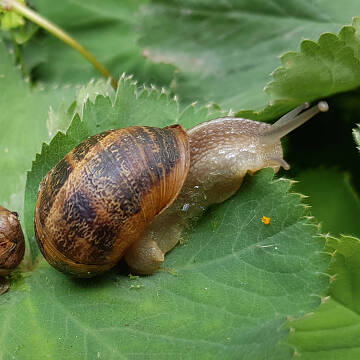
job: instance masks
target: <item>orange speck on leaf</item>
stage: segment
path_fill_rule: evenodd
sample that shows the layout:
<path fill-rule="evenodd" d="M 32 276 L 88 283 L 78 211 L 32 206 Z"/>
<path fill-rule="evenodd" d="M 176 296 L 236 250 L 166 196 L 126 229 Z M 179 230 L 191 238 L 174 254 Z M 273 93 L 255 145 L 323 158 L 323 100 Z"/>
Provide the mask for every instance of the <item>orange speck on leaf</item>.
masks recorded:
<path fill-rule="evenodd" d="M 266 225 L 270 224 L 270 222 L 271 218 L 269 217 L 263 216 L 261 220 L 263 224 L 264 223 Z"/>

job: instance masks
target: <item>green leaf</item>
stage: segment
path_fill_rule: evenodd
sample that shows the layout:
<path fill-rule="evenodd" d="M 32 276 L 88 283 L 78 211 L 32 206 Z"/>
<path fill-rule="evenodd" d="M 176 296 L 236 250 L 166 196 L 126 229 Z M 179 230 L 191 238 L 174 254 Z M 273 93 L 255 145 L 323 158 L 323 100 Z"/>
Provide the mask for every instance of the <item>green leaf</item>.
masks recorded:
<path fill-rule="evenodd" d="M 338 36 L 334 34 L 328 33 L 322 34 L 317 42 L 305 40 L 301 43 L 301 50 L 299 53 L 291 52 L 284 54 L 281 58 L 283 66 L 275 70 L 273 74 L 274 80 L 269 84 L 265 90 L 269 95 L 272 102 L 279 100 L 286 101 L 293 103 L 298 101 L 303 102 L 306 100 L 318 98 L 320 94 L 325 97 L 336 93 L 354 89 L 359 86 L 360 68 L 360 18 L 355 16 L 352 26 L 346 26 L 341 29 Z"/>
<path fill-rule="evenodd" d="M 123 72 L 130 73 L 135 73 L 138 80 L 145 83 L 152 83 L 160 85 L 168 85 L 172 78 L 174 67 L 167 65 L 158 65 L 147 62 L 141 54 L 141 50 L 137 45 L 138 34 L 135 30 L 137 13 L 146 0 L 130 0 L 124 1 L 108 0 L 104 1 L 90 0 L 85 4 L 81 1 L 66 0 L 58 3 L 41 0 L 32 0 L 32 3 L 40 14 L 64 29 L 109 69 L 114 78 L 118 78 Z M 46 83 L 76 84 L 81 83 L 86 83 L 92 78 L 97 78 L 101 76 L 92 66 L 89 62 L 71 48 L 49 34 L 40 33 L 24 46 L 24 63 L 28 71 L 33 70 L 36 79 Z"/>
<path fill-rule="evenodd" d="M 288 342 L 295 347 L 297 352 L 301 357 L 301 359 L 314 359 L 319 360 L 326 359 L 356 359 L 360 357 L 360 315 L 360 240 L 356 238 L 343 236 L 339 239 L 329 237 L 327 243 L 328 249 L 333 255 L 333 261 L 329 269 L 329 273 L 332 284 L 328 298 L 324 298 L 324 303 L 313 313 L 303 319 L 288 323 L 292 330 Z"/>
<path fill-rule="evenodd" d="M 20 15 L 12 11 L 8 11 L 2 14 L 0 11 L 1 23 L 1 29 L 4 30 L 8 30 L 19 27 L 23 26 L 25 23 L 24 18 Z"/>
<path fill-rule="evenodd" d="M 40 151 L 42 142 L 49 140 L 49 135 L 46 120 L 50 105 L 56 113 L 59 104 L 69 102 L 70 98 L 74 96 L 74 89 L 60 87 L 56 89 L 50 88 L 45 89 L 39 87 L 31 88 L 29 83 L 23 80 L 19 69 L 15 68 L 11 57 L 0 42 L 0 155 L 1 182 L 0 193 L 0 204 L 16 211 L 22 216 L 24 190 L 26 178 L 26 171 L 31 168 L 31 162 L 35 154 Z"/>
<path fill-rule="evenodd" d="M 356 0 L 347 0 L 341 4 L 324 0 L 313 2 L 302 0 L 283 0 L 275 2 L 230 0 L 226 2 L 212 1 L 176 0 L 152 0 L 142 13 L 142 35 L 140 43 L 147 58 L 157 63 L 164 63 L 174 64 L 178 69 L 176 80 L 172 83 L 173 89 L 185 103 L 199 99 L 203 101 L 215 101 L 223 107 L 230 107 L 236 110 L 245 109 L 261 109 L 268 103 L 266 94 L 261 92 L 270 79 L 269 74 L 279 65 L 278 58 L 284 51 L 295 50 L 303 38 L 317 39 L 323 32 L 338 32 L 342 24 L 349 22 L 352 16 L 360 13 L 360 3 Z M 289 52 L 282 56 L 283 67 L 274 72 L 274 81 L 266 88 L 271 102 L 281 101 L 283 108 L 277 108 L 277 115 L 299 103 L 350 89 L 359 86 L 359 41 L 356 33 L 358 26 L 355 22 L 353 27 L 347 27 L 338 35 L 324 34 L 317 43 L 305 40 L 302 44 L 300 53 Z M 273 113 L 266 118 L 274 117 Z"/>
<path fill-rule="evenodd" d="M 47 122 L 47 127 L 50 137 L 54 136 L 59 131 L 66 131 L 76 113 L 82 116 L 85 105 L 89 102 L 94 102 L 97 96 L 102 95 L 114 99 L 115 93 L 110 83 L 102 79 L 95 81 L 91 80 L 88 84 L 80 87 L 76 87 L 75 96 L 75 100 L 69 108 L 64 102 L 59 107 L 56 111 L 51 107 L 49 111 Z"/>
<path fill-rule="evenodd" d="M 321 222 L 321 230 L 324 234 L 328 232 L 335 236 L 343 234 L 350 234 L 360 236 L 360 224 L 358 220 L 360 212 L 360 200 L 351 183 L 349 174 L 339 172 L 333 169 L 325 169 L 319 168 L 312 170 L 307 170 L 300 172 L 296 178 L 298 182 L 295 186 L 295 190 L 310 197 L 307 201 L 311 207 L 311 213 L 317 220 Z"/>
<path fill-rule="evenodd" d="M 327 280 L 320 273 L 327 265 L 326 257 L 321 252 L 322 242 L 313 241 L 316 227 L 300 217 L 305 213 L 298 196 L 287 194 L 290 182 L 282 180 L 273 181 L 271 169 L 247 179 L 242 189 L 235 198 L 213 210 L 197 225 L 186 244 L 178 247 L 167 256 L 165 267 L 173 269 L 171 273 L 163 272 L 133 280 L 116 273 L 88 281 L 73 280 L 57 272 L 43 261 L 25 281 L 24 290 L 11 292 L 0 298 L 7 306 L 0 307 L 0 314 L 4 320 L 3 336 L 0 345 L 8 356 L 15 354 L 21 358 L 31 358 L 35 352 L 38 357 L 63 359 L 84 357 L 117 358 L 137 356 L 151 359 L 168 358 L 202 359 L 233 358 L 254 359 L 291 359 L 291 349 L 277 343 L 288 333 L 281 327 L 287 316 L 309 311 L 319 304 L 321 295 L 327 285 Z M 11 334 L 20 317 L 22 325 L 17 334 L 22 338 L 21 347 Z M 260 221 L 263 213 L 271 217 L 271 226 L 266 226 Z M 4 309 L 16 305 L 17 313 Z M 45 302 L 46 308 L 40 309 Z"/>
<path fill-rule="evenodd" d="M 25 279 L 22 287 L 16 283 L 12 290 L 0 298 L 0 318 L 4 319 L 0 347 L 6 351 L 6 356 L 17 356 L 23 359 L 54 357 L 58 359 L 95 357 L 107 359 L 129 358 L 133 357 L 155 359 L 181 358 L 186 359 L 231 359 L 240 357 L 244 359 L 291 359 L 292 349 L 279 343 L 287 333 L 283 326 L 288 316 L 298 316 L 314 309 L 319 303 L 329 281 L 322 273 L 328 265 L 328 257 L 322 252 L 324 240 L 315 236 L 318 228 L 307 219 L 307 211 L 298 195 L 289 193 L 291 182 L 284 179 L 273 180 L 273 170 L 267 169 L 251 177 L 247 177 L 238 194 L 230 200 L 210 210 L 189 233 L 185 244 L 177 246 L 166 258 L 163 270 L 152 276 L 136 278 L 128 277 L 126 267 L 118 268 L 100 278 L 87 280 L 75 280 L 57 272 L 42 259 L 38 261 L 34 270 Z M 99 96 L 85 105 L 82 119 L 75 117 L 66 134 L 58 133 L 49 145 L 44 145 L 28 176 L 25 200 L 27 232 L 33 242 L 32 216 L 38 183 L 48 170 L 71 148 L 89 135 L 111 128 L 135 124 L 162 126 L 183 121 L 189 126 L 219 115 L 219 109 L 198 109 L 193 105 L 180 113 L 177 101 L 167 99 L 167 95 L 154 90 L 138 90 L 130 79 L 122 78 L 115 99 Z M 12 334 L 16 325 L 17 335 L 22 338 L 21 347 Z M 270 225 L 263 224 L 261 218 L 265 215 L 271 219 Z M 21 329 L 17 328 L 18 318 L 21 318 Z M 8 311 L 15 306 L 17 311 Z"/>
<path fill-rule="evenodd" d="M 7 9 L 4 4 L 0 4 L 0 11 L 1 29 L 6 31 L 12 29 L 22 27 L 25 25 L 25 21 L 22 15 L 21 15 L 10 9 Z M 16 0 L 19 2 L 24 4 L 24 0 Z"/>
<path fill-rule="evenodd" d="M 335 160 L 338 168 L 348 168 L 352 162 L 352 182 L 349 174 L 333 169 L 322 169 L 299 171 L 296 178 L 300 182 L 295 185 L 295 190 L 311 196 L 307 200 L 311 206 L 311 212 L 321 223 L 322 232 L 327 232 L 340 237 L 340 241 L 327 235 L 328 250 L 334 257 L 328 272 L 332 284 L 327 297 L 323 297 L 323 304 L 312 313 L 299 320 L 288 322 L 291 331 L 287 342 L 295 347 L 295 351 L 301 359 L 357 359 L 360 355 L 359 347 L 360 329 L 359 304 L 360 241 L 352 236 L 340 236 L 343 234 L 360 235 L 359 220 L 359 196 L 357 190 L 359 189 L 358 154 L 354 149 L 351 137 L 351 129 L 358 113 L 358 91 L 352 94 L 343 95 L 334 100 L 336 107 L 331 107 L 332 117 L 328 119 L 327 125 L 322 120 L 315 126 L 311 125 L 306 132 L 299 133 L 298 143 L 303 142 L 302 146 L 294 146 L 298 153 L 298 158 L 302 157 L 302 166 L 306 162 L 315 162 L 330 163 Z M 358 129 L 353 129 L 354 136 L 358 135 Z"/>

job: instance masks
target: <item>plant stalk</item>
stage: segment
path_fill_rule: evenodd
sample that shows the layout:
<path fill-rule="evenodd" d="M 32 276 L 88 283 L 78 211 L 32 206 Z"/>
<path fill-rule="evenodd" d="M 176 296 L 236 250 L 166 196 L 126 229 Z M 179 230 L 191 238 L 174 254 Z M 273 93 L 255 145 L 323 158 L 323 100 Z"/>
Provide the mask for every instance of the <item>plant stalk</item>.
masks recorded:
<path fill-rule="evenodd" d="M 0 0 L 0 6 L 5 10 L 13 10 L 20 14 L 26 18 L 49 32 L 62 41 L 70 46 L 77 51 L 87 60 L 93 65 L 95 69 L 99 71 L 105 78 L 110 79 L 111 84 L 115 90 L 117 87 L 117 83 L 108 70 L 91 54 L 81 45 L 67 33 L 54 24 L 43 17 L 31 9 L 15 0 Z"/>

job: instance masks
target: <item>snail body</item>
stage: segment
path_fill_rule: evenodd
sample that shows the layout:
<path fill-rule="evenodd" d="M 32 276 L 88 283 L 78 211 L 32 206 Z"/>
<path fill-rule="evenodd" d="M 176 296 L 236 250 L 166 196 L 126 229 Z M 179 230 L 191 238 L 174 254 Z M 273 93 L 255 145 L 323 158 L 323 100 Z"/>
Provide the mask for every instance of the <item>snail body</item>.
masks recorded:
<path fill-rule="evenodd" d="M 123 256 L 134 273 L 151 274 L 159 268 L 164 259 L 164 254 L 173 248 L 179 240 L 183 229 L 189 219 L 200 214 L 207 206 L 224 201 L 238 190 L 246 173 L 253 173 L 265 167 L 271 167 L 277 172 L 281 166 L 288 170 L 289 166 L 283 159 L 280 138 L 319 112 L 327 110 L 327 103 L 321 103 L 301 113 L 309 105 L 303 104 L 280 119 L 274 125 L 238 118 L 221 118 L 200 124 L 186 132 L 179 124 L 160 129 L 142 126 L 106 131 L 88 138 L 67 154 L 40 182 L 35 210 L 34 225 L 36 238 L 41 251 L 49 263 L 59 270 L 81 277 L 90 277 L 111 269 Z"/>
<path fill-rule="evenodd" d="M 0 205 L 0 276 L 4 276 L 7 275 L 20 263 L 23 258 L 25 249 L 25 245 L 23 233 L 19 222 L 17 212 L 12 212 L 5 208 Z"/>

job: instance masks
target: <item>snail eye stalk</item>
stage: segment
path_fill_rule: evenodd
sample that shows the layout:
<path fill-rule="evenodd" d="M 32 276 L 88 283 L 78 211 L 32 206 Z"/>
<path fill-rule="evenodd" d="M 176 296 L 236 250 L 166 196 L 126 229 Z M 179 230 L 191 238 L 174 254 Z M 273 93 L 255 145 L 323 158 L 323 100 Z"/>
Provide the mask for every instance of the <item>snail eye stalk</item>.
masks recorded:
<path fill-rule="evenodd" d="M 286 114 L 282 117 L 269 128 L 261 137 L 261 142 L 265 144 L 273 144 L 279 141 L 283 137 L 301 125 L 306 122 L 314 116 L 319 113 L 328 111 L 329 107 L 326 101 L 321 101 L 317 104 L 308 109 L 308 103 L 303 104 Z"/>

